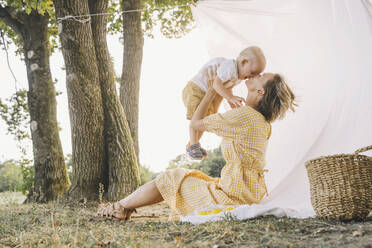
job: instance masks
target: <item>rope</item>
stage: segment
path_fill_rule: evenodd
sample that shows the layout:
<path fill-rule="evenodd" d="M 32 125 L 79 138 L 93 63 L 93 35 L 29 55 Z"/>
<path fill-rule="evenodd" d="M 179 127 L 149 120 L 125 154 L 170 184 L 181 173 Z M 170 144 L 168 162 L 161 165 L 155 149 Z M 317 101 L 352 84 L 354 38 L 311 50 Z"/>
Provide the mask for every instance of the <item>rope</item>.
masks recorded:
<path fill-rule="evenodd" d="M 82 23 L 86 23 L 90 21 L 91 19 L 91 17 L 95 16 L 110 15 L 114 13 L 110 13 L 106 12 L 108 13 L 98 13 L 92 14 L 80 15 L 72 16 L 74 15 L 69 15 L 62 17 L 57 18 L 57 22 L 60 23 L 63 21 L 71 19 L 72 20 Z M 117 12 L 120 14 L 138 12 L 140 12 L 145 11 L 150 9 L 135 9 L 133 10 L 128 10 Z M 191 2 L 193 3 L 182 5 L 178 5 L 173 7 L 188 7 L 191 5 L 196 6 L 194 2 Z M 172 9 L 169 7 L 163 7 L 159 8 L 152 9 L 155 10 L 159 10 L 168 9 Z"/>

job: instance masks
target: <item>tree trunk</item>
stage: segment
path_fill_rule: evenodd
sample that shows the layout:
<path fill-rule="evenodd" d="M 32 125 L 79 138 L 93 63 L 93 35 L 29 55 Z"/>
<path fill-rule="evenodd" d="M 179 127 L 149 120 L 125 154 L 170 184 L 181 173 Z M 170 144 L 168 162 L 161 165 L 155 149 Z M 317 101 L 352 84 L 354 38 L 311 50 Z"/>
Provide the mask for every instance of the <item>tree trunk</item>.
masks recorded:
<path fill-rule="evenodd" d="M 85 198 L 89 200 L 94 200 L 98 198 L 98 191 L 99 183 L 104 183 L 105 174 L 104 161 L 105 156 L 103 132 L 104 120 L 101 91 L 100 85 L 95 51 L 90 22 L 80 22 L 70 19 L 62 21 L 62 30 L 59 30 L 66 70 L 66 79 L 72 135 L 72 148 L 73 172 L 72 185 L 69 191 L 69 196 L 74 199 Z M 85 15 L 89 14 L 89 6 L 87 0 L 54 0 L 56 17 L 63 17 L 69 15 Z"/>
<path fill-rule="evenodd" d="M 137 161 L 133 143 L 126 118 L 117 93 L 115 85 L 115 75 L 107 45 L 106 34 L 107 15 L 92 17 L 91 22 L 96 55 L 103 102 L 104 116 L 104 132 L 106 156 L 106 164 L 108 164 L 108 176 L 105 181 L 106 190 L 108 191 L 108 199 L 112 201 L 120 199 L 128 195 L 138 187 L 139 183 L 139 177 Z M 90 13 L 107 13 L 107 8 L 108 0 L 89 0 Z"/>
<path fill-rule="evenodd" d="M 139 90 L 141 69 L 143 50 L 143 44 L 144 42 L 141 24 L 141 12 L 130 12 L 123 14 L 123 31 L 124 41 L 123 64 L 120 91 L 120 99 L 124 109 L 125 115 L 126 115 L 133 139 L 137 157 L 138 159 L 139 151 L 138 136 Z M 141 8 L 141 0 L 122 0 L 122 10 L 132 10 Z"/>
<path fill-rule="evenodd" d="M 56 94 L 50 70 L 49 60 L 48 39 L 48 23 L 49 19 L 47 15 L 41 16 L 33 11 L 26 19 L 23 39 L 25 60 L 29 85 L 28 98 L 28 103 L 31 119 L 31 131 L 33 144 L 35 176 L 34 188 L 28 196 L 28 201 L 45 202 L 51 200 L 55 200 L 66 192 L 70 185 L 59 135 L 59 130 L 56 117 Z"/>
<path fill-rule="evenodd" d="M 28 103 L 31 122 L 31 130 L 34 158 L 34 165 L 35 175 L 34 186 L 28 195 L 26 202 L 39 202 L 41 203 L 55 200 L 66 192 L 70 185 L 59 135 L 56 113 L 56 93 L 51 74 L 49 60 L 48 37 L 48 26 L 49 18 L 47 14 L 43 16 L 33 11 L 28 15 L 17 12 L 17 18 L 13 17 L 17 11 L 8 7 L 0 8 L 0 19 L 9 25 L 22 39 L 29 88 L 28 93 Z"/>

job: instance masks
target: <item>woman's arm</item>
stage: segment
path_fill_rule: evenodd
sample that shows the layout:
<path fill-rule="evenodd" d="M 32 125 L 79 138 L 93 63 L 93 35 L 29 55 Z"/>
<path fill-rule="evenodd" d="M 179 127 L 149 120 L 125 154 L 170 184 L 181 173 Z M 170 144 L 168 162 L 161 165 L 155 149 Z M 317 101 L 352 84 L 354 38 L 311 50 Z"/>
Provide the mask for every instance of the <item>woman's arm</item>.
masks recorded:
<path fill-rule="evenodd" d="M 242 106 L 242 102 L 245 100 L 243 98 L 236 96 L 233 95 L 231 90 L 225 88 L 224 84 L 218 76 L 217 76 L 214 81 L 213 83 L 213 87 L 217 93 L 227 100 L 231 107 L 233 108 Z M 229 82 L 229 81 L 225 83 L 225 84 Z"/>
<path fill-rule="evenodd" d="M 202 100 L 195 111 L 193 115 L 192 119 L 190 123 L 190 127 L 198 131 L 205 131 L 206 129 L 204 125 L 202 120 L 205 116 L 208 110 L 209 105 L 210 105 L 214 98 L 216 94 L 216 92 L 213 88 L 209 88 Z"/>

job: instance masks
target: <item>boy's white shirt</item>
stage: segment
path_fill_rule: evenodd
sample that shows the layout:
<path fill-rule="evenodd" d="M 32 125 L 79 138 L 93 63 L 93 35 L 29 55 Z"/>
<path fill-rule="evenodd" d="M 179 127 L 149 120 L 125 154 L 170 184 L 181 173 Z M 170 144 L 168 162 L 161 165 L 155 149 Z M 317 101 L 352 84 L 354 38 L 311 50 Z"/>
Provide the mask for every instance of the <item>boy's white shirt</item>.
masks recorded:
<path fill-rule="evenodd" d="M 207 91 L 209 87 L 208 85 L 212 85 L 217 75 L 223 83 L 228 82 L 228 83 L 223 85 L 227 88 L 237 85 L 242 81 L 238 79 L 238 73 L 237 62 L 232 59 L 227 59 L 222 57 L 218 57 L 210 60 L 205 64 L 203 66 L 195 76 L 190 80 L 197 85 L 205 92 Z"/>

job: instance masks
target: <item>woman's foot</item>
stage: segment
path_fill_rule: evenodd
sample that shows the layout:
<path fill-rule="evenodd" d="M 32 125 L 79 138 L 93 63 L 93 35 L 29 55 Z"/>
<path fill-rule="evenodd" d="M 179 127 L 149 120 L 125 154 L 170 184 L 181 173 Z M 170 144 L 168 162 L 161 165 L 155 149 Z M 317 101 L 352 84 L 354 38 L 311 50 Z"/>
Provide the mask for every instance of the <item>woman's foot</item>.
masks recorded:
<path fill-rule="evenodd" d="M 119 202 L 112 203 L 100 204 L 99 203 L 98 210 L 95 216 L 99 216 L 108 218 L 114 220 L 129 220 L 133 212 L 137 212 L 136 211 L 135 209 L 128 209 L 123 207 Z"/>
<path fill-rule="evenodd" d="M 188 144 L 186 149 L 187 153 L 190 157 L 191 159 L 195 160 L 199 160 L 203 159 L 203 155 L 201 149 L 200 144 L 188 145 L 190 144 Z"/>

